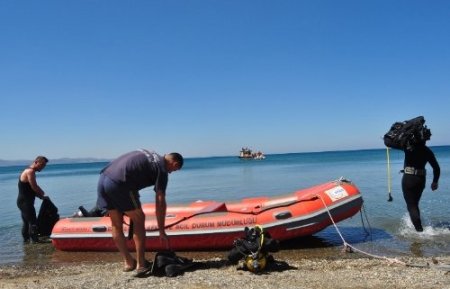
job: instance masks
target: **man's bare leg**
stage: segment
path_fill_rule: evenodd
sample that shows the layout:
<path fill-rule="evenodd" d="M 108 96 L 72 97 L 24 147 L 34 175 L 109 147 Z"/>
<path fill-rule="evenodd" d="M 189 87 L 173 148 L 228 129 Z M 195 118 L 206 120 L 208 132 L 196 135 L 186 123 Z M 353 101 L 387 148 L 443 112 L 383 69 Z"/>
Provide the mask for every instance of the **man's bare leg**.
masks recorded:
<path fill-rule="evenodd" d="M 115 243 L 119 251 L 122 256 L 125 263 L 125 267 L 129 267 L 130 268 L 134 267 L 135 263 L 134 259 L 129 252 L 126 244 L 126 240 L 123 231 L 123 214 L 116 210 L 109 210 L 109 215 L 111 219 L 112 225 L 112 236 Z"/>

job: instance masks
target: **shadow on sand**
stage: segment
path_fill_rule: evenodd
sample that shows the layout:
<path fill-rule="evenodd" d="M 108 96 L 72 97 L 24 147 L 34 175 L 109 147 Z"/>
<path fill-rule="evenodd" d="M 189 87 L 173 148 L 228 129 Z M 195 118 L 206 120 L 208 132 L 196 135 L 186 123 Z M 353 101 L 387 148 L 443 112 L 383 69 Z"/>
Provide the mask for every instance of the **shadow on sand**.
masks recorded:
<path fill-rule="evenodd" d="M 201 270 L 218 269 L 229 267 L 234 267 L 238 270 L 248 271 L 244 267 L 241 263 L 235 264 L 230 263 L 228 260 L 222 259 L 214 260 L 196 261 L 192 262 L 190 266 L 187 266 L 184 270 L 183 268 L 174 270 L 169 273 L 166 269 L 166 274 L 162 273 L 157 274 L 149 273 L 145 277 L 155 276 L 156 277 L 173 277 L 182 275 L 186 272 L 192 272 Z M 274 260 L 267 263 L 266 267 L 261 271 L 255 274 L 269 274 L 272 272 L 282 272 L 288 270 L 297 270 L 298 268 L 290 265 L 284 261 Z"/>

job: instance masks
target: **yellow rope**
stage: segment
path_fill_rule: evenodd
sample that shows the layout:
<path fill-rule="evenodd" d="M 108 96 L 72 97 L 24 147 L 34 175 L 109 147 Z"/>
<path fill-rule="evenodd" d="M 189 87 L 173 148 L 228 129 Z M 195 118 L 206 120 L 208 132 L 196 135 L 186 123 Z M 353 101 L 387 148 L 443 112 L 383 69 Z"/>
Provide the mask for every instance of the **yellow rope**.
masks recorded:
<path fill-rule="evenodd" d="M 259 248 L 257 252 L 259 252 L 263 246 L 264 240 L 264 235 L 262 226 L 261 226 L 257 224 L 256 226 L 255 224 L 255 228 L 258 228 L 260 231 L 260 241 Z"/>
<path fill-rule="evenodd" d="M 386 147 L 387 163 L 387 171 L 388 189 L 388 201 L 392 201 L 391 188 L 391 179 L 390 164 L 390 160 L 389 147 Z"/>

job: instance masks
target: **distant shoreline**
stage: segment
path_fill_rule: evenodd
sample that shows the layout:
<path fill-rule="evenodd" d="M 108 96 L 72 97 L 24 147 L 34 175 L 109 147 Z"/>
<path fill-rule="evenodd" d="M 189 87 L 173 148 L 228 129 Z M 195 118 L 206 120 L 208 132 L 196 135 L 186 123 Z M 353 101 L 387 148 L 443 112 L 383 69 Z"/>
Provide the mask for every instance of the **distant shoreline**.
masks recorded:
<path fill-rule="evenodd" d="M 58 159 L 50 159 L 50 163 L 48 164 L 62 164 L 93 163 L 97 163 L 108 162 L 112 160 L 110 159 L 106 159 L 86 158 L 62 158 Z M 0 159 L 0 167 L 13 166 L 21 166 L 30 164 L 34 160 L 4 160 Z"/>
<path fill-rule="evenodd" d="M 50 159 L 51 164 L 65 164 L 86 163 L 90 163 L 109 162 L 113 159 L 101 158 L 88 157 L 86 158 L 64 158 Z M 343 150 L 312 151 L 310 152 L 299 152 L 277 153 L 268 153 L 264 155 L 268 156 L 282 155 L 295 154 L 307 154 L 322 153 L 345 152 L 370 151 L 385 150 L 385 146 L 381 148 L 353 149 Z M 26 165 L 30 164 L 33 160 L 10 160 L 0 159 L 0 167 L 13 166 L 19 166 Z M 237 155 L 229 155 L 227 156 L 208 156 L 190 157 L 186 157 L 186 159 L 193 159 L 216 158 L 237 157 Z M 428 147 L 435 148 L 450 147 L 450 145 L 437 145 Z M 395 151 L 400 151 L 399 149 Z"/>

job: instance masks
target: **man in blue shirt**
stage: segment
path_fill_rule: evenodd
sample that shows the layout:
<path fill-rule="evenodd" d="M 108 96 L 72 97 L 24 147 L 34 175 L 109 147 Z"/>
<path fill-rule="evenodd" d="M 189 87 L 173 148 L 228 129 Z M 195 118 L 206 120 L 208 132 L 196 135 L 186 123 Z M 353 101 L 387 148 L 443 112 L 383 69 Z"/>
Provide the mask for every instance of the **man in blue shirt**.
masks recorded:
<path fill-rule="evenodd" d="M 172 153 L 162 156 L 152 151 L 142 150 L 137 150 L 125 154 L 112 161 L 101 172 L 98 184 L 98 196 L 97 205 L 101 208 L 107 209 L 112 223 L 112 237 L 125 262 L 124 271 L 130 271 L 137 270 L 137 277 L 146 274 L 149 270 L 148 265 L 145 260 L 145 216 L 139 198 L 139 190 L 147 187 L 154 186 L 154 190 L 156 194 L 155 203 L 157 223 L 161 240 L 168 248 L 168 238 L 165 232 L 166 201 L 165 196 L 168 180 L 168 174 L 174 171 L 181 169 L 183 165 L 183 157 L 178 153 Z M 124 214 L 128 216 L 133 224 L 133 238 L 136 250 L 136 260 L 131 256 L 126 245 L 126 239 L 123 233 L 123 218 Z"/>

